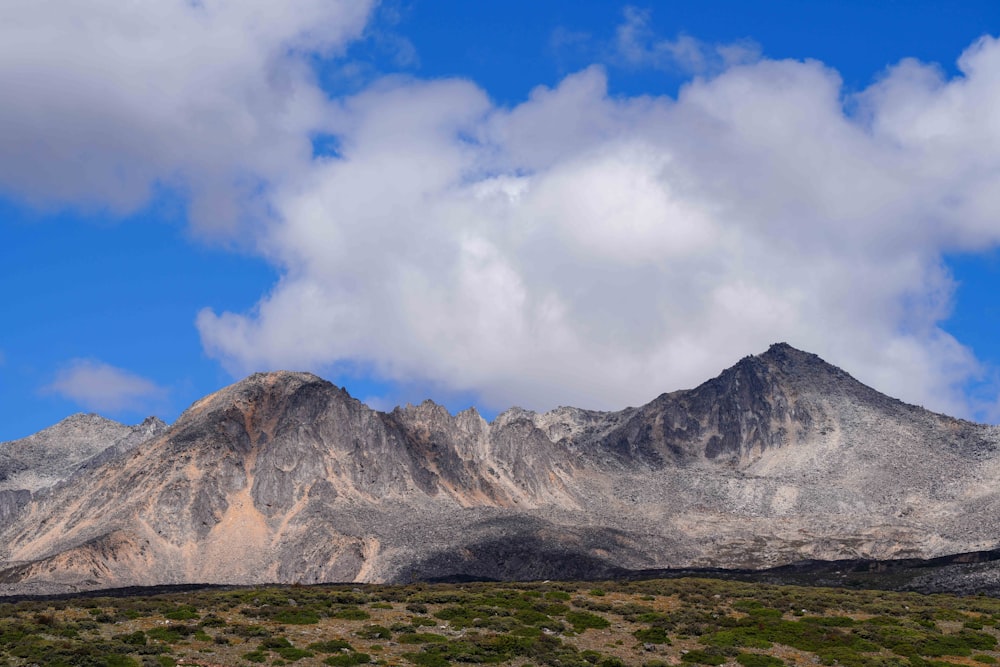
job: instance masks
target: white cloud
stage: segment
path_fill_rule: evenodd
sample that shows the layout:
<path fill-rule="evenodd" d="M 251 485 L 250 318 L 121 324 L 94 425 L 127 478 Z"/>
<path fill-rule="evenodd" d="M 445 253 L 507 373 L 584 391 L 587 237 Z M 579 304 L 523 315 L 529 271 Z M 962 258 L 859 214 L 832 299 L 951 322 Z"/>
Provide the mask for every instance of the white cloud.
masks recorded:
<path fill-rule="evenodd" d="M 953 288 L 940 254 L 953 249 L 984 249 L 1000 243 L 1000 229 L 989 216 L 1000 207 L 1000 128 L 987 114 L 1000 90 L 1000 44 L 987 38 L 961 57 L 964 76 L 947 82 L 929 66 L 905 61 L 860 96 L 863 114 L 847 115 L 838 73 L 817 62 L 759 60 L 688 84 L 676 99 L 611 97 L 598 67 L 568 77 L 555 89 L 540 88 L 515 109 L 493 108 L 474 85 L 462 82 L 389 81 L 341 104 L 337 117 L 343 156 L 317 165 L 310 178 L 280 192 L 273 201 L 279 217 L 262 243 L 287 273 L 251 314 L 201 312 L 198 323 L 206 349 L 236 371 L 277 366 L 332 368 L 347 361 L 369 363 L 388 379 L 433 382 L 446 389 L 478 392 L 489 406 L 574 404 L 610 408 L 644 402 L 660 392 L 696 384 L 742 356 L 782 339 L 820 354 L 889 394 L 956 414 L 970 411 L 959 385 L 979 370 L 973 354 L 941 329 Z"/>
<path fill-rule="evenodd" d="M 5 94 L 0 110 L 0 190 L 42 205 L 91 205 L 126 214 L 142 206 L 161 183 L 189 192 L 200 228 L 229 228 L 241 216 L 263 205 L 253 197 L 265 185 L 295 175 L 311 157 L 310 133 L 323 130 L 326 103 L 303 56 L 316 53 L 335 54 L 362 31 L 372 4 L 371 0 L 293 0 L 284 3 L 261 0 L 168 0 L 152 3 L 126 3 L 104 0 L 82 3 L 65 0 L 18 0 L 0 5 L 0 88 Z"/>
<path fill-rule="evenodd" d="M 139 411 L 147 409 L 150 404 L 160 400 L 165 396 L 166 390 L 149 380 L 124 370 L 96 360 L 86 359 L 76 359 L 71 361 L 58 371 L 54 381 L 42 389 L 45 393 L 54 394 L 70 400 L 87 409 L 110 413 L 125 411 Z"/>

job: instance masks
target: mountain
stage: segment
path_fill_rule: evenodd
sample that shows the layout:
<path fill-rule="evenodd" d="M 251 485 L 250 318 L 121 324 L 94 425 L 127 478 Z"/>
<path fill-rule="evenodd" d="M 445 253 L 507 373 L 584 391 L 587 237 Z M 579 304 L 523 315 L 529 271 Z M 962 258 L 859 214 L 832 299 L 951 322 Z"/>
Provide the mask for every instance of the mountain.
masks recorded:
<path fill-rule="evenodd" d="M 11 518 L 0 522 L 0 578 L 8 591 L 41 592 L 152 584 L 356 581 L 403 581 L 463 576 L 507 579 L 596 577 L 669 567 L 763 568 L 806 560 L 922 558 L 997 548 L 1000 536 L 1000 428 L 954 419 L 888 398 L 815 356 L 778 343 L 693 389 L 664 394 L 641 407 L 606 413 L 565 407 L 541 414 L 513 407 L 488 424 L 473 408 L 455 415 L 429 401 L 384 413 L 372 410 L 325 380 L 306 373 L 279 372 L 253 375 L 193 404 L 171 427 L 75 473 L 71 480 L 37 492 Z"/>
<path fill-rule="evenodd" d="M 64 481 L 80 470 L 97 465 L 166 430 L 167 424 L 152 416 L 135 426 L 128 426 L 97 415 L 80 413 L 69 417 L 55 425 L 35 434 L 19 440 L 0 443 L 0 525 L 10 520 L 30 499 L 33 493 Z"/>

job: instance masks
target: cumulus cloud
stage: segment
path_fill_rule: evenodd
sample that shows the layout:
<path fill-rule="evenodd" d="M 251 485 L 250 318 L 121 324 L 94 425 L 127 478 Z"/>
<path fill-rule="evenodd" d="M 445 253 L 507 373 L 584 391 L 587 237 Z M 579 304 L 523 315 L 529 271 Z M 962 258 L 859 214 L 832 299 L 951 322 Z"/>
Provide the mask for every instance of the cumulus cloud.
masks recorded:
<path fill-rule="evenodd" d="M 388 77 L 347 98 L 329 100 L 309 68 L 310 57 L 336 53 L 365 29 L 370 2 L 302 0 L 286 3 L 174 0 L 140 7 L 103 0 L 86 4 L 49 0 L 0 7 L 0 89 L 11 91 L 0 108 L 0 188 L 24 198 L 135 209 L 161 184 L 190 192 L 195 229 L 217 229 L 260 209 L 250 233 L 253 247 L 282 271 L 281 279 L 250 312 L 201 311 L 196 320 L 205 350 L 235 373 L 279 367 L 334 371 L 360 367 L 390 381 L 478 395 L 489 408 L 518 403 L 542 409 L 560 403 L 615 408 L 700 382 L 740 357 L 781 339 L 818 353 L 883 391 L 944 411 L 969 413 L 962 385 L 981 370 L 974 354 L 942 329 L 954 287 L 941 258 L 947 251 L 980 251 L 1000 244 L 1000 120 L 1000 43 L 984 37 L 960 56 L 960 76 L 947 79 L 936 66 L 904 60 L 859 94 L 846 97 L 836 71 L 818 62 L 764 60 L 750 47 L 714 47 L 684 36 L 666 41 L 649 32 L 647 16 L 630 8 L 616 35 L 618 59 L 636 66 L 682 68 L 697 76 L 674 97 L 609 95 L 602 67 L 581 70 L 510 108 L 496 106 L 475 82 Z M 317 134 L 332 137 L 337 155 L 313 157 L 310 140 Z M 140 377 L 111 396 L 150 395 Z M 122 378 L 96 362 L 78 365 L 92 376 Z M 60 376 L 53 388 L 77 386 Z"/>
<path fill-rule="evenodd" d="M 187 192 L 200 228 L 231 228 L 236 221 L 266 204 L 255 197 L 274 181 L 293 176 L 311 157 L 310 135 L 324 130 L 326 98 L 317 87 L 306 57 L 337 53 L 363 30 L 372 0 L 292 0 L 286 3 L 263 0 L 169 0 L 153 3 L 124 3 L 106 0 L 82 3 L 59 0 L 29 0 L 0 4 L 0 89 L 6 92 L 0 110 L 0 191 L 47 206 L 84 204 L 127 214 L 142 206 L 159 186 Z"/>
<path fill-rule="evenodd" d="M 70 400 L 87 409 L 101 412 L 114 413 L 125 411 L 141 411 L 165 396 L 166 390 L 153 382 L 127 371 L 96 360 L 88 359 L 74 359 L 59 370 L 53 382 L 42 389 L 44 393 L 57 395 Z"/>
<path fill-rule="evenodd" d="M 891 69 L 856 99 L 845 99 L 837 72 L 817 62 L 755 60 L 691 82 L 675 98 L 625 98 L 608 95 L 605 72 L 597 66 L 567 77 L 556 88 L 539 88 L 520 106 L 498 109 L 469 81 L 387 81 L 338 105 L 335 124 L 344 151 L 315 165 L 309 177 L 275 194 L 276 219 L 261 242 L 286 274 L 250 314 L 203 311 L 197 321 L 206 349 L 236 371 L 275 366 L 330 368 L 362 361 L 390 380 L 434 382 L 447 389 L 476 391 L 491 407 L 519 403 L 541 408 L 563 403 L 610 408 L 643 402 L 663 391 L 694 385 L 738 358 L 780 339 L 822 355 L 885 392 L 935 408 L 964 415 L 971 410 L 959 386 L 980 369 L 972 352 L 939 327 L 948 314 L 953 285 L 940 257 L 946 251 L 986 249 L 1000 242 L 992 211 L 1000 210 L 1000 126 L 987 112 L 1000 101 L 1000 43 L 984 38 L 961 55 L 962 76 L 945 81 L 936 67 L 907 61 Z"/>

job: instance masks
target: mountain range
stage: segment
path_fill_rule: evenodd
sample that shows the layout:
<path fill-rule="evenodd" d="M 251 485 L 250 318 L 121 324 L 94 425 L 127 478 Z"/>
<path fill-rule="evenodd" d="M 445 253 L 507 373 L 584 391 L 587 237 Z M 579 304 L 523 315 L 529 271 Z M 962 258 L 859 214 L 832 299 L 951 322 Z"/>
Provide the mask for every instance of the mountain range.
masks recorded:
<path fill-rule="evenodd" d="M 668 568 L 769 568 L 809 560 L 925 559 L 1000 548 L 1000 428 L 939 415 L 882 395 L 814 355 L 777 343 L 760 355 L 749 356 L 694 389 L 663 394 L 645 405 L 609 413 L 565 407 L 542 414 L 512 407 L 489 423 L 472 408 L 454 415 L 431 401 L 377 412 L 316 375 L 283 371 L 256 374 L 193 403 L 170 427 L 154 418 L 130 427 L 93 415 L 77 415 L 23 440 L 0 443 L 0 593 L 52 593 L 111 587 L 190 583 L 403 582 L 443 578 L 540 579 L 593 578 Z"/>

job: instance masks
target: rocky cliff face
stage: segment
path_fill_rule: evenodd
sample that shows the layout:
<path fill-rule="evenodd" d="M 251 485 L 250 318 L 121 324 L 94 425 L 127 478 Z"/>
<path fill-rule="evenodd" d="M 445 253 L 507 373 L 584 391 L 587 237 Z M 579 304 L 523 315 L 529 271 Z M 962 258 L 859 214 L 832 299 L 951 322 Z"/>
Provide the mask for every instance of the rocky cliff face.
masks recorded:
<path fill-rule="evenodd" d="M 11 520 L 0 519 L 0 578 L 13 590 L 42 592 L 75 588 L 191 582 L 231 583 L 407 580 L 459 575 L 517 578 L 602 576 L 632 569 L 703 566 L 764 567 L 804 559 L 924 557 L 997 547 L 1000 531 L 1000 429 L 948 418 L 884 397 L 818 357 L 777 344 L 761 355 L 747 358 L 695 389 L 662 395 L 643 407 L 605 413 L 563 407 L 542 415 L 514 408 L 487 424 L 473 409 L 454 415 L 430 402 L 382 413 L 370 409 L 330 383 L 309 374 L 283 372 L 255 375 L 195 403 L 173 426 L 131 448 L 122 447 L 76 472 L 70 482 L 35 492 Z"/>

